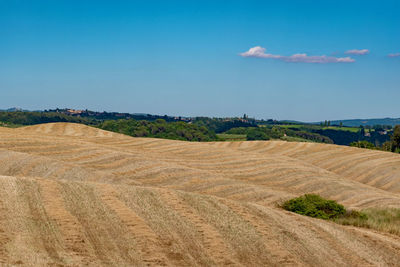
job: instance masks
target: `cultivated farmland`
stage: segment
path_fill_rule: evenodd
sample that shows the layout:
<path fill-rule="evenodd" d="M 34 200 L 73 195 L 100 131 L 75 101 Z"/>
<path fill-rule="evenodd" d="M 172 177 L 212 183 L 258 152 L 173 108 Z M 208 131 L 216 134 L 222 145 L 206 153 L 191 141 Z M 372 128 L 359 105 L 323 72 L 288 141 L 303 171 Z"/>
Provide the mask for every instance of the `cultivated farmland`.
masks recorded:
<path fill-rule="evenodd" d="M 351 209 L 400 208 L 400 154 L 325 144 L 272 141 L 247 141 L 199 143 L 147 138 L 135 138 L 73 123 L 51 123 L 13 129 L 0 127 L 0 265 L 65 266 L 87 265 L 92 266 L 187 266 L 238 265 L 257 266 L 265 265 L 358 266 L 378 265 L 383 266 L 400 266 L 400 236 L 377 230 L 337 224 L 333 222 L 306 217 L 286 211 L 277 206 L 283 201 L 307 193 L 315 193 L 338 202 Z"/>

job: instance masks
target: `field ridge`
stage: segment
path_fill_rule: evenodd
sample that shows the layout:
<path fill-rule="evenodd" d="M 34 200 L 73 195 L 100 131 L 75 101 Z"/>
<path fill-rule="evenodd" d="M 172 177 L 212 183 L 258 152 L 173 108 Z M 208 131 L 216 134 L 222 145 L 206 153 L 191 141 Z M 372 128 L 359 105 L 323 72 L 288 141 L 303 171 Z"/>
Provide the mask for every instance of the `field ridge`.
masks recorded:
<path fill-rule="evenodd" d="M 387 207 L 400 208 L 400 155 L 385 152 L 323 144 L 276 141 L 244 141 L 199 143 L 149 138 L 134 138 L 78 124 L 64 123 L 50 123 L 40 125 L 11 129 L 0 127 L 0 211 L 3 215 L 0 220 L 0 263 L 7 265 L 20 264 L 29 266 L 54 264 L 67 266 L 84 265 L 150 265 L 154 266 L 193 265 L 311 265 L 315 266 L 364 265 L 396 266 L 400 261 L 400 237 L 382 232 L 337 224 L 294 214 L 280 209 L 277 204 L 290 198 L 306 193 L 317 193 L 355 209 Z"/>

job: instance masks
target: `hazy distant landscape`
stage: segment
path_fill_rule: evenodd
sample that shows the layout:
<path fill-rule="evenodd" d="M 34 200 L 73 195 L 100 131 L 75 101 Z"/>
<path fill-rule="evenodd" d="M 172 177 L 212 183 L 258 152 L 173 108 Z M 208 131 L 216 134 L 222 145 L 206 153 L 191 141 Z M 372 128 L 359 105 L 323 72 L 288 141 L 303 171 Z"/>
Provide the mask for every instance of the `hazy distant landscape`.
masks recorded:
<path fill-rule="evenodd" d="M 245 114 L 241 117 L 221 118 L 169 116 L 167 115 L 135 114 L 112 112 L 99 112 L 87 110 L 61 109 L 38 111 L 33 112 L 15 108 L 0 111 L 0 122 L 3 126 L 16 127 L 54 122 L 67 122 L 80 123 L 106 130 L 121 133 L 135 137 L 151 137 L 190 141 L 222 141 L 265 140 L 281 140 L 303 142 L 312 142 L 354 146 L 395 152 L 399 152 L 399 147 L 394 139 L 394 134 L 396 127 L 396 122 L 400 119 L 385 119 L 330 121 L 311 123 L 306 123 L 290 121 L 280 121 L 272 119 L 260 119 L 250 118 Z M 358 122 L 362 124 L 356 126 L 347 126 L 356 124 Z"/>

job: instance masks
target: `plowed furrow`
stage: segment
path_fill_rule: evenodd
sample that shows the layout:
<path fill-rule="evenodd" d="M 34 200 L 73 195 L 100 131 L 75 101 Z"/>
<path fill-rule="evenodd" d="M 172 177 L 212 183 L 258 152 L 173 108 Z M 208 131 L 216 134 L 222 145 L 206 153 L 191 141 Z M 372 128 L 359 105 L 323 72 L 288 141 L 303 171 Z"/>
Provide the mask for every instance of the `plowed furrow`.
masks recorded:
<path fill-rule="evenodd" d="M 238 265 L 231 256 L 232 254 L 231 248 L 227 246 L 222 237 L 220 233 L 211 225 L 206 222 L 202 217 L 198 215 L 194 209 L 184 203 L 175 193 L 168 191 L 162 191 L 162 196 L 166 203 L 170 206 L 176 211 L 184 218 L 190 221 L 194 225 L 198 232 L 202 237 L 205 250 L 215 263 L 219 265 Z"/>
<path fill-rule="evenodd" d="M 85 236 L 84 230 L 78 220 L 65 209 L 65 204 L 57 182 L 44 179 L 38 180 L 41 190 L 41 194 L 44 207 L 50 219 L 55 221 L 61 232 L 62 241 L 64 248 L 67 252 L 81 261 L 80 263 L 87 264 L 95 261 L 97 259 L 90 257 L 94 253 L 89 253 L 91 249 L 88 239 Z"/>
<path fill-rule="evenodd" d="M 160 247 L 162 244 L 157 235 L 148 225 L 148 224 L 116 196 L 116 191 L 111 185 L 99 185 L 98 188 L 102 195 L 101 197 L 105 204 L 109 206 L 118 216 L 122 222 L 129 230 L 134 237 L 137 243 L 137 249 L 142 257 L 142 261 L 146 263 L 146 265 L 157 266 L 164 266 L 168 265 L 165 255 L 160 253 Z"/>
<path fill-rule="evenodd" d="M 277 238 L 276 233 L 274 234 L 271 229 L 271 226 L 267 224 L 267 222 L 263 221 L 257 216 L 251 213 L 243 207 L 234 203 L 230 201 L 224 201 L 225 206 L 226 205 L 236 213 L 241 216 L 244 220 L 253 226 L 262 236 L 267 247 L 266 253 L 268 253 L 277 266 L 281 266 L 294 265 L 302 260 L 298 259 L 285 248 L 282 244 L 278 242 L 279 238 Z"/>
<path fill-rule="evenodd" d="M 7 221 L 6 215 L 10 213 L 10 212 L 5 205 L 4 201 L 8 200 L 7 199 L 6 194 L 3 193 L 4 188 L 3 186 L 0 190 L 0 264 L 5 264 L 9 262 L 8 257 L 8 253 L 6 247 L 7 244 L 10 240 L 9 236 L 7 233 Z M 0 177 L 0 179 L 5 179 L 1 177 Z"/>

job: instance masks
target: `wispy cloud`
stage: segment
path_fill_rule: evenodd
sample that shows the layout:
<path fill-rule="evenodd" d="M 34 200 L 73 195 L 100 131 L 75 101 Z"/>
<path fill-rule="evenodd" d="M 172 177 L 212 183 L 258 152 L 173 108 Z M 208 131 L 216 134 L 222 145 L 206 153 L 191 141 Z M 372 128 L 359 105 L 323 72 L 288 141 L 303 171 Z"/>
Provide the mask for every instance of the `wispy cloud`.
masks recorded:
<path fill-rule="evenodd" d="M 366 55 L 370 53 L 371 52 L 367 49 L 352 49 L 354 50 L 349 50 L 345 52 L 345 54 L 356 55 Z"/>
<path fill-rule="evenodd" d="M 400 53 L 391 53 L 393 54 L 388 54 L 388 57 L 393 57 L 391 58 L 396 57 L 400 57 Z"/>
<path fill-rule="evenodd" d="M 289 56 L 276 55 L 267 53 L 265 48 L 258 46 L 256 46 L 243 53 L 240 54 L 240 56 L 245 57 L 253 57 L 260 58 L 275 59 L 293 63 L 318 63 L 322 64 L 327 63 L 351 63 L 356 61 L 350 57 L 335 57 L 323 55 L 321 56 L 309 56 L 305 53 L 301 54 L 296 54 Z"/>

